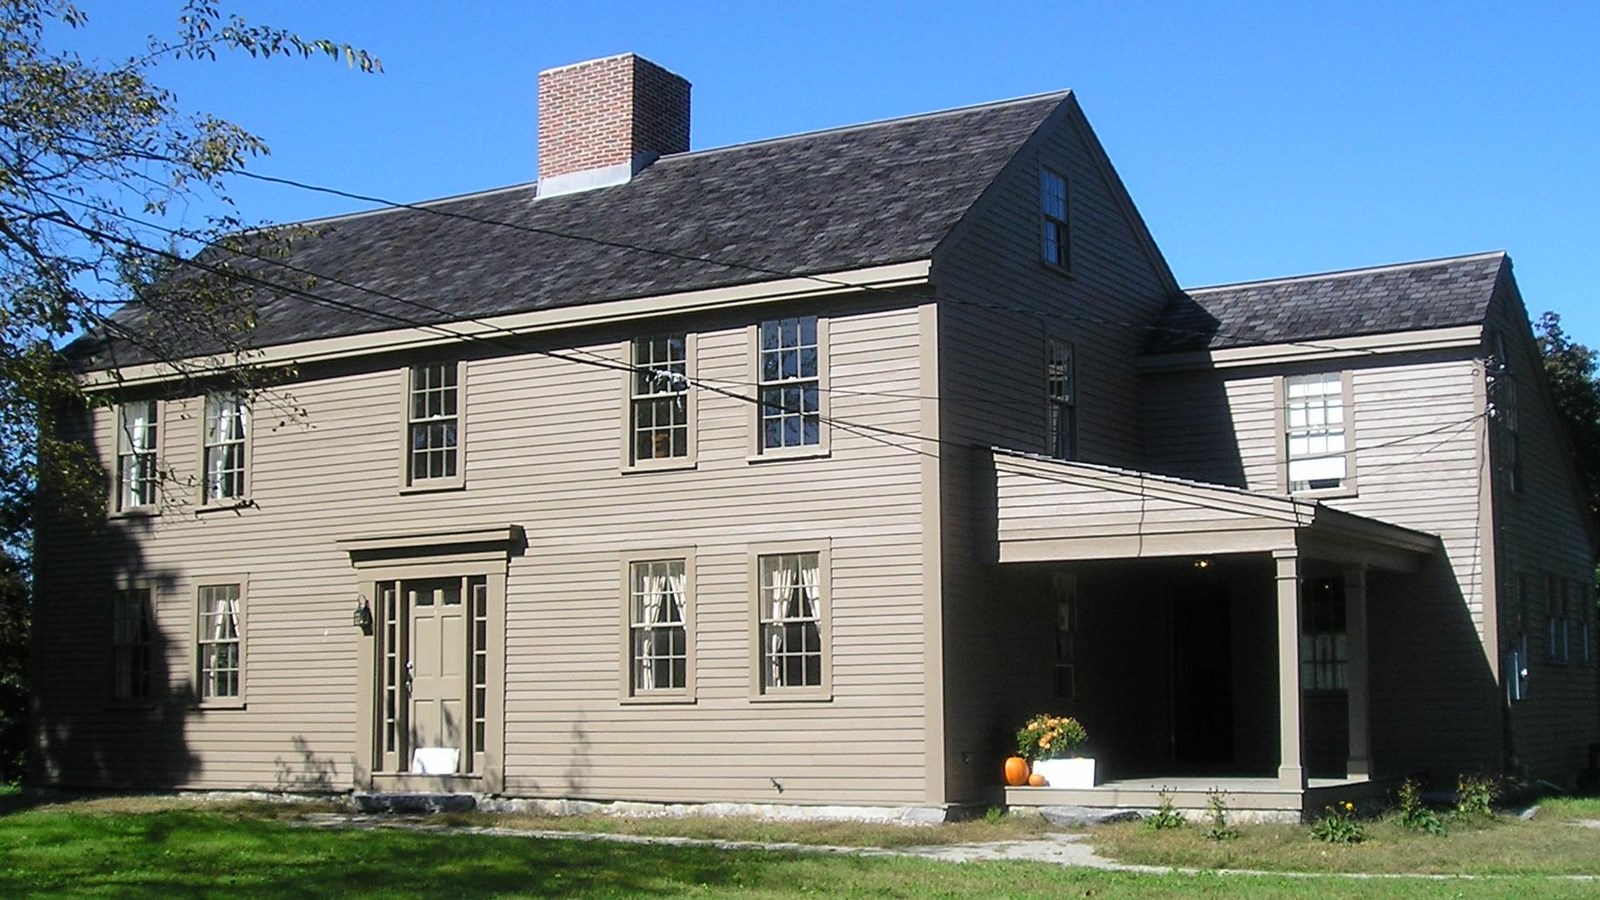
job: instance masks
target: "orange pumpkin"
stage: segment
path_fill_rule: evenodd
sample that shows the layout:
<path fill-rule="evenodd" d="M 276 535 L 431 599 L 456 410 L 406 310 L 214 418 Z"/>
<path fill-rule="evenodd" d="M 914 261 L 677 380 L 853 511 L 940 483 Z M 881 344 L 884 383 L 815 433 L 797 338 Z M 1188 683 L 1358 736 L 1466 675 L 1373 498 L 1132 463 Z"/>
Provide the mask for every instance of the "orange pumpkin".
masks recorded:
<path fill-rule="evenodd" d="M 1047 782 L 1043 775 L 1035 773 L 1029 776 L 1027 783 L 1030 786 L 1039 787 L 1046 786 Z"/>
<path fill-rule="evenodd" d="M 1004 766 L 1004 776 L 1006 784 L 1010 786 L 1020 786 L 1028 783 L 1029 771 L 1028 761 L 1019 756 L 1013 756 L 1006 759 Z"/>

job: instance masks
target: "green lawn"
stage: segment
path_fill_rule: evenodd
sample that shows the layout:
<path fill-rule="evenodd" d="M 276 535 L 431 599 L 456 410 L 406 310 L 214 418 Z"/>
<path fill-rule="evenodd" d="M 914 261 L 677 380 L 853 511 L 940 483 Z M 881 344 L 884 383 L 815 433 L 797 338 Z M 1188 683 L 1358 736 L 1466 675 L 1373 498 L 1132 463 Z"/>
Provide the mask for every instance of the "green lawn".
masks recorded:
<path fill-rule="evenodd" d="M 326 830 L 297 827 L 292 822 L 305 810 L 292 807 L 230 807 L 149 801 L 117 804 L 78 804 L 20 809 L 0 816 L 0 896 L 238 895 L 301 897 L 372 895 L 400 897 L 479 896 L 622 896 L 691 894 L 705 896 L 784 896 L 801 893 L 855 896 L 1045 896 L 1145 897 L 1182 893 L 1218 897 L 1594 896 L 1600 885 L 1524 875 L 1477 880 L 1373 879 L 1330 882 L 1327 878 L 1155 875 L 1112 873 L 1028 863 L 953 864 L 921 860 L 623 844 L 448 832 Z M 1591 847 L 1600 846 L 1600 833 L 1588 832 Z"/>

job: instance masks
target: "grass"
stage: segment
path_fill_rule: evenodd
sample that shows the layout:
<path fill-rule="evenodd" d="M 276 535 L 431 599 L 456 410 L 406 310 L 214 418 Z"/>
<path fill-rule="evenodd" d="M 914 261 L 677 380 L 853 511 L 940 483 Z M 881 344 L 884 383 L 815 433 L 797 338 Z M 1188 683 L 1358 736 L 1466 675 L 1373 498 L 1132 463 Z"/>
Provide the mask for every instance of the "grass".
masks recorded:
<path fill-rule="evenodd" d="M 1407 830 L 1390 818 L 1366 823 L 1366 840 L 1357 844 L 1327 844 L 1310 839 L 1307 825 L 1254 825 L 1241 827 L 1238 839 L 1213 842 L 1197 827 L 1158 832 L 1142 830 L 1136 822 L 1096 828 L 1091 839 L 1099 854 L 1128 863 L 1208 869 L 1231 868 L 1290 872 L 1471 875 L 1600 875 L 1600 831 L 1575 825 L 1578 820 L 1600 820 L 1600 799 L 1560 799 L 1546 802 L 1531 822 L 1500 815 L 1493 822 L 1473 823 L 1446 820 L 1449 833 L 1443 837 Z"/>
<path fill-rule="evenodd" d="M 1142 852 L 1188 853 L 1187 844 L 1204 842 L 1233 853 L 1250 866 L 1330 850 L 1367 865 L 1306 864 L 1287 868 L 1372 868 L 1423 854 L 1416 846 L 1431 840 L 1435 860 L 1453 859 L 1452 872 L 1496 865 L 1477 856 L 1500 842 L 1514 849 L 1497 851 L 1501 860 L 1573 831 L 1585 850 L 1557 842 L 1546 852 L 1509 868 L 1522 874 L 1477 880 L 1373 879 L 1330 881 L 1324 878 L 1120 873 L 1016 862 L 955 864 L 917 859 L 645 845 L 476 834 L 461 831 L 331 830 L 296 827 L 307 806 L 177 801 L 145 798 L 37 806 L 0 815 L 0 896 L 212 896 L 226 893 L 273 897 L 350 896 L 637 896 L 642 894 L 769 897 L 808 893 L 853 896 L 1148 897 L 1181 893 L 1217 897 L 1432 897 L 1593 896 L 1597 885 L 1535 876 L 1531 871 L 1578 871 L 1596 843 L 1596 832 L 1566 824 L 1574 818 L 1600 818 L 1600 802 L 1552 803 L 1541 819 L 1437 838 L 1412 835 L 1408 858 L 1376 842 L 1386 825 L 1374 825 L 1374 843 L 1343 849 L 1313 844 L 1302 829 L 1243 826 L 1244 838 L 1215 846 L 1193 827 L 1147 835 Z M 846 826 L 730 820 L 612 819 L 614 829 L 733 839 L 795 840 L 809 834 L 826 843 L 864 842 L 877 826 Z M 892 828 L 894 834 L 920 836 L 916 843 L 1028 837 L 1038 833 L 1036 825 L 1003 821 L 931 828 Z M 1108 851 L 1130 832 L 1116 826 L 1091 830 L 1093 842 Z M 552 821 L 531 817 L 487 817 L 474 823 L 546 828 Z"/>

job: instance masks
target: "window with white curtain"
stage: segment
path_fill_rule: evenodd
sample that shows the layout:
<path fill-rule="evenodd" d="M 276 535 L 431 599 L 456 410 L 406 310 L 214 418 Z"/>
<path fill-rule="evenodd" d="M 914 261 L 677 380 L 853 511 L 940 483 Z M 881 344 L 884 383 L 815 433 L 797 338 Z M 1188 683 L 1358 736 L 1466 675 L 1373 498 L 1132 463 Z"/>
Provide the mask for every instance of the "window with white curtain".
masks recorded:
<path fill-rule="evenodd" d="M 204 501 L 213 502 L 243 498 L 245 494 L 245 460 L 248 414 L 245 397 L 237 392 L 210 393 L 205 399 L 203 463 L 204 479 Z"/>
<path fill-rule="evenodd" d="M 198 654 L 199 698 L 202 703 L 221 701 L 237 701 L 243 697 L 243 635 L 241 623 L 243 597 L 240 583 L 203 585 L 198 588 L 198 628 L 196 644 Z"/>
<path fill-rule="evenodd" d="M 117 410 L 117 478 L 118 484 L 116 508 L 122 510 L 153 507 L 156 503 L 159 478 L 157 468 L 158 404 L 154 399 L 121 404 Z"/>
<path fill-rule="evenodd" d="M 825 587 L 822 577 L 819 552 L 802 552 L 759 556 L 758 561 L 757 593 L 760 657 L 760 685 L 763 693 L 800 689 L 822 688 L 826 686 L 825 627 Z"/>
<path fill-rule="evenodd" d="M 688 593 L 684 558 L 634 562 L 629 565 L 629 621 L 630 691 L 635 697 L 663 693 L 684 693 L 689 688 L 690 666 Z"/>
<path fill-rule="evenodd" d="M 1350 475 L 1347 464 L 1347 418 L 1344 401 L 1343 378 L 1339 373 L 1320 373 L 1312 375 L 1286 377 L 1284 383 L 1288 490 L 1294 492 L 1338 489 L 1346 486 Z"/>

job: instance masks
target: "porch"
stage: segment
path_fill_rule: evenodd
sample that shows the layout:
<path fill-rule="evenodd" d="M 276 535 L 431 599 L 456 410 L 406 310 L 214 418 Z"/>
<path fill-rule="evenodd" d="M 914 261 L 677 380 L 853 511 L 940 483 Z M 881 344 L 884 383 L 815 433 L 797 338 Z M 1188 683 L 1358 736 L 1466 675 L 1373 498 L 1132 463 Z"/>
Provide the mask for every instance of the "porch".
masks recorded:
<path fill-rule="evenodd" d="M 1019 693 L 1030 712 L 1044 709 L 1077 716 L 1091 732 L 1087 754 L 1098 758 L 1101 782 L 1091 789 L 1005 788 L 1008 805 L 1146 809 L 1160 806 L 1164 789 L 1176 810 L 1204 811 L 1211 790 L 1225 791 L 1230 809 L 1264 817 L 1300 816 L 1341 800 L 1362 804 L 1394 786 L 1374 776 L 1369 604 L 1401 602 L 1409 583 L 1439 546 L 1437 538 L 1306 500 L 996 450 L 996 528 L 999 581 L 1034 621 L 1055 621 L 1053 644 L 1044 654 L 1019 655 Z"/>

